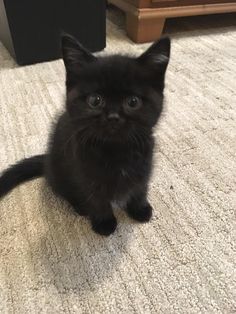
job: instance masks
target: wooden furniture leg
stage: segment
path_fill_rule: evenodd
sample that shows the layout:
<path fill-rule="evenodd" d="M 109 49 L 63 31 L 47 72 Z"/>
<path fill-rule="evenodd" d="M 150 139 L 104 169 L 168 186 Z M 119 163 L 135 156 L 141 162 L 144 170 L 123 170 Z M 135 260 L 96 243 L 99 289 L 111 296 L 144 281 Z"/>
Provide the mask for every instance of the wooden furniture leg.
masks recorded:
<path fill-rule="evenodd" d="M 165 21 L 165 18 L 157 17 L 145 17 L 141 15 L 143 14 L 137 15 L 130 12 L 126 12 L 126 27 L 128 36 L 135 42 L 138 43 L 143 43 L 145 42 L 157 40 L 161 36 L 163 29 Z"/>
<path fill-rule="evenodd" d="M 157 40 L 161 36 L 165 21 L 166 18 L 170 18 L 182 16 L 188 16 L 223 13 L 232 12 L 236 12 L 236 0 L 106 0 L 110 3 L 116 6 L 125 12 L 126 14 L 127 31 L 128 35 L 134 42 L 141 43 Z"/>

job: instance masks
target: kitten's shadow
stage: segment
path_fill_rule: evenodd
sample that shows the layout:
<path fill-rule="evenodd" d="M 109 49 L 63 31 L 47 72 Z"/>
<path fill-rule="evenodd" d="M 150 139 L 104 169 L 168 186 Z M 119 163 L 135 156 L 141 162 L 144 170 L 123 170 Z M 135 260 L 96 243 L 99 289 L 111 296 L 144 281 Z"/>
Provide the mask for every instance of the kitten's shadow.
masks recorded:
<path fill-rule="evenodd" d="M 93 291 L 100 285 L 102 281 L 111 280 L 112 274 L 122 262 L 125 253 L 128 249 L 129 243 L 132 237 L 134 225 L 131 224 L 124 214 L 120 212 L 118 216 L 118 229 L 114 234 L 109 237 L 103 237 L 94 233 L 87 218 L 78 216 L 65 202 L 55 197 L 44 182 L 41 191 L 41 196 L 43 204 L 43 211 L 42 216 L 47 229 L 46 234 L 42 236 L 38 249 L 41 266 L 43 269 L 44 277 L 51 281 L 62 294 L 72 290 L 75 292 L 81 293 L 81 289 Z"/>

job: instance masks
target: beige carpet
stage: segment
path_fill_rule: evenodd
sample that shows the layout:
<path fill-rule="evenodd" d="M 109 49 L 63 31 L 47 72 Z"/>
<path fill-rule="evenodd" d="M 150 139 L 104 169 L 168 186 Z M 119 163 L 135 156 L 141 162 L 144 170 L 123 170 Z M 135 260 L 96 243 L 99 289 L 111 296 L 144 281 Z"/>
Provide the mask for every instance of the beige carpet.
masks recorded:
<path fill-rule="evenodd" d="M 168 22 L 166 31 L 172 34 L 173 40 L 172 58 L 167 77 L 166 100 L 166 110 L 156 134 L 157 148 L 155 159 L 155 169 L 150 187 L 150 199 L 155 209 L 153 220 L 147 225 L 136 224 L 118 211 L 119 226 L 117 232 L 109 238 L 102 238 L 93 233 L 86 219 L 78 217 L 64 204 L 51 195 L 43 179 L 25 184 L 0 201 L 0 314 L 65 313 L 115 313 L 154 313 L 208 313 L 236 313 L 236 215 L 235 182 L 236 174 L 235 157 L 236 145 L 235 138 L 236 42 L 235 15 L 223 15 L 216 17 L 205 17 L 175 20 Z M 64 91 L 64 71 L 62 62 L 58 61 L 20 68 L 16 66 L 4 48 L 0 47 L 0 171 L 18 159 L 45 151 L 49 127 L 58 111 L 63 107 Z M 141 53 L 147 45 L 134 45 L 125 36 L 121 13 L 109 13 L 107 51 Z"/>

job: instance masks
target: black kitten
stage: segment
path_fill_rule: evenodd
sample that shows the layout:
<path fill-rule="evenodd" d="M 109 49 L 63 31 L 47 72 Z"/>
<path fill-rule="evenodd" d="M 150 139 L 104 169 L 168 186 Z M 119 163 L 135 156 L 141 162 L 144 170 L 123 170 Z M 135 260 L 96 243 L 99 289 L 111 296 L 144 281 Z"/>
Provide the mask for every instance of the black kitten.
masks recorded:
<path fill-rule="evenodd" d="M 97 58 L 84 49 L 74 38 L 65 35 L 62 39 L 63 57 L 67 73 L 66 81 L 67 91 L 66 110 L 60 117 L 52 136 L 48 154 L 37 156 L 24 160 L 5 171 L 0 179 L 0 196 L 4 195 L 18 184 L 38 176 L 44 175 L 54 191 L 68 201 L 80 215 L 89 215 L 93 229 L 98 233 L 104 235 L 110 235 L 116 228 L 117 222 L 112 209 L 112 204 L 117 203 L 122 204 L 130 217 L 141 222 L 149 221 L 152 214 L 152 208 L 147 199 L 147 188 L 152 166 L 153 147 L 154 143 L 152 131 L 162 111 L 163 101 L 164 78 L 169 59 L 170 49 L 170 42 L 167 37 L 153 44 L 144 54 L 137 58 L 117 55 Z"/>

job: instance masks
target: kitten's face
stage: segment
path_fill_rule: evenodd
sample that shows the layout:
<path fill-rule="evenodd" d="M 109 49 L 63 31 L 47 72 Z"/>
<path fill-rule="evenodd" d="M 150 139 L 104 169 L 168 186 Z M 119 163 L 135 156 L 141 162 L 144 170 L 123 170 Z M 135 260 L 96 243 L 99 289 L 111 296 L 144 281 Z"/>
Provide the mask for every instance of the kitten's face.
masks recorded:
<path fill-rule="evenodd" d="M 63 55 L 67 73 L 67 109 L 79 132 L 88 138 L 105 141 L 130 141 L 137 140 L 137 137 L 149 133 L 157 121 L 162 110 L 164 81 L 164 77 L 169 58 L 170 44 L 169 40 L 165 39 L 155 44 L 145 53 L 140 58 L 133 58 L 122 56 L 114 56 L 99 58 L 94 57 L 70 37 L 63 37 Z"/>

